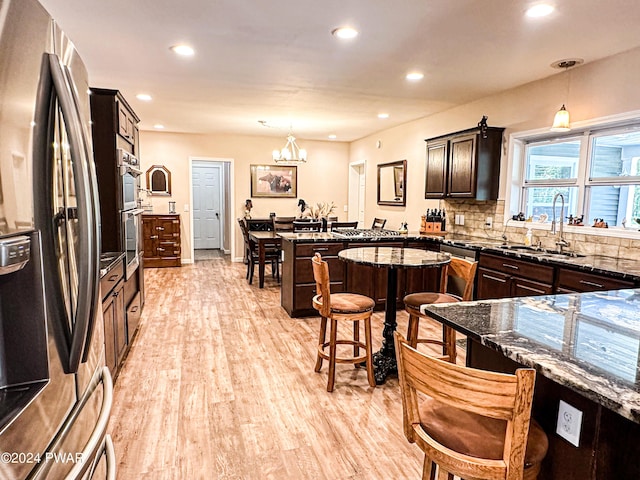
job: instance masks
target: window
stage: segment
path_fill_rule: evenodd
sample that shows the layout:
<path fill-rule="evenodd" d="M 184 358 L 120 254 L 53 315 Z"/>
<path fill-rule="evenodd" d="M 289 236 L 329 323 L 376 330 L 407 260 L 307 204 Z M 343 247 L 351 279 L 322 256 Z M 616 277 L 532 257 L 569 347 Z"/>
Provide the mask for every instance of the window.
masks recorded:
<path fill-rule="evenodd" d="M 560 207 L 564 199 L 564 217 L 584 217 L 584 224 L 592 224 L 595 219 L 602 219 L 611 227 L 625 227 L 637 229 L 640 221 L 640 124 L 615 129 L 591 130 L 559 139 L 530 141 L 525 143 L 523 176 L 521 184 L 522 193 L 520 197 L 521 209 L 526 216 L 538 220 L 542 217 L 553 218 L 553 202 L 556 198 L 556 215 L 560 216 Z"/>

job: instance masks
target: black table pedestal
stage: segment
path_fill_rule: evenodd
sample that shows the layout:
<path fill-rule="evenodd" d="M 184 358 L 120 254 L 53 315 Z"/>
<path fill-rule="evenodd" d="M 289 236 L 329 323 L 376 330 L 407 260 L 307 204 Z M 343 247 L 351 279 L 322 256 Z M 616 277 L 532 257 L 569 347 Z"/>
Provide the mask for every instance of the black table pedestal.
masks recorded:
<path fill-rule="evenodd" d="M 394 333 L 397 327 L 396 314 L 397 301 L 396 301 L 398 268 L 388 267 L 386 300 L 385 307 L 385 320 L 384 324 L 382 346 L 380 350 L 373 354 L 373 358 L 374 374 L 377 385 L 384 384 L 388 375 L 393 374 L 397 374 L 397 365 L 394 340 Z"/>

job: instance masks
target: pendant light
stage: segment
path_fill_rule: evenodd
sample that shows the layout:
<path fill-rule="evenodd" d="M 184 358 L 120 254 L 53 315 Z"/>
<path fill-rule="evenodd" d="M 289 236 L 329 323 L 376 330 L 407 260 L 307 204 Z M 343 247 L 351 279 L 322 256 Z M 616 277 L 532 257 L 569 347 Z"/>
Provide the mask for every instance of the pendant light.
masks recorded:
<path fill-rule="evenodd" d="M 566 108 L 566 103 L 563 103 L 561 108 L 556 112 L 552 126 L 550 130 L 556 132 L 566 132 L 570 130 L 570 116 L 569 112 Z M 565 60 L 562 60 L 555 62 L 551 65 L 554 68 L 564 68 L 566 71 L 576 65 L 584 63 L 582 59 L 569 59 Z M 565 101 L 569 99 L 570 77 L 567 73 L 567 89 Z"/>
<path fill-rule="evenodd" d="M 273 160 L 277 163 L 290 163 L 294 162 L 301 163 L 306 162 L 307 158 L 307 153 L 305 149 L 300 149 L 296 143 L 296 139 L 290 131 L 287 137 L 287 142 L 281 150 L 273 150 L 272 155 Z"/>

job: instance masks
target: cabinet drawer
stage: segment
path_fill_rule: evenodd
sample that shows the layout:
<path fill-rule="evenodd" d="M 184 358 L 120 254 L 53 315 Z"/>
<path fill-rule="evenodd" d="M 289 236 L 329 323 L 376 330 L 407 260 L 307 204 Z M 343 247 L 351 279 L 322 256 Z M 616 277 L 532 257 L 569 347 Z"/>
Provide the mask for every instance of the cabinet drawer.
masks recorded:
<path fill-rule="evenodd" d="M 107 273 L 105 276 L 100 279 L 100 284 L 102 296 L 103 301 L 110 294 L 113 289 L 123 277 L 124 270 L 122 261 L 120 264 Z"/>
<path fill-rule="evenodd" d="M 479 266 L 495 270 L 519 277 L 523 277 L 535 280 L 544 283 L 553 283 L 553 278 L 554 268 L 551 266 L 533 263 L 507 257 L 490 255 L 480 255 Z"/>
<path fill-rule="evenodd" d="M 308 258 L 297 258 L 295 262 L 295 283 L 297 284 L 314 283 L 312 261 Z M 343 282 L 344 279 L 345 265 L 343 261 L 335 257 L 328 258 L 324 258 L 328 263 L 331 281 L 336 282 Z"/>
<path fill-rule="evenodd" d="M 141 306 L 141 296 L 139 292 L 138 292 L 129 305 L 126 312 L 127 324 L 128 338 L 130 343 L 133 336 L 137 329 L 140 320 L 142 307 Z"/>
<path fill-rule="evenodd" d="M 612 290 L 626 288 L 634 288 L 634 283 L 627 281 L 605 277 L 599 275 L 586 273 L 567 269 L 559 269 L 558 284 L 559 288 L 567 289 L 572 291 L 583 292 L 603 290 Z"/>
<path fill-rule="evenodd" d="M 296 246 L 296 257 L 313 257 L 317 251 L 322 257 L 329 256 L 337 256 L 338 252 L 344 249 L 344 245 L 341 243 L 320 243 L 316 244 L 305 244 Z"/>

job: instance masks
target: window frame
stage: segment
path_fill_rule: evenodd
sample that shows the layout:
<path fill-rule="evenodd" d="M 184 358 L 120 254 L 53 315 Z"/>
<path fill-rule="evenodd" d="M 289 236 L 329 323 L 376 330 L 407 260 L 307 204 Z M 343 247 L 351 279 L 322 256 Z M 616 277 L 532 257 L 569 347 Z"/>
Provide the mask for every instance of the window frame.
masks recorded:
<path fill-rule="evenodd" d="M 592 187 L 603 186 L 633 186 L 640 190 L 640 169 L 637 169 L 637 175 L 592 178 L 591 173 L 593 166 L 592 156 L 596 139 L 600 137 L 632 132 L 640 132 L 640 111 L 633 114 L 621 115 L 622 120 L 608 123 L 593 123 L 582 128 L 575 128 L 563 135 L 543 130 L 510 134 L 511 146 L 509 150 L 509 173 L 508 192 L 505 199 L 505 223 L 511 220 L 510 205 L 512 210 L 517 204 L 518 211 L 526 213 L 527 188 L 538 187 L 578 187 L 577 197 L 576 214 L 587 216 L 591 201 Z M 526 180 L 529 149 L 533 146 L 565 142 L 577 139 L 580 143 L 577 171 L 577 179 L 558 179 Z M 609 229 L 591 229 L 588 234 L 618 235 L 622 232 L 635 238 L 639 236 L 638 229 L 626 214 L 627 220 L 626 226 L 614 226 Z M 590 220 L 586 219 L 584 224 L 589 226 Z M 537 228 L 545 228 L 542 224 L 536 225 Z M 599 230 L 610 230 L 605 233 Z"/>

